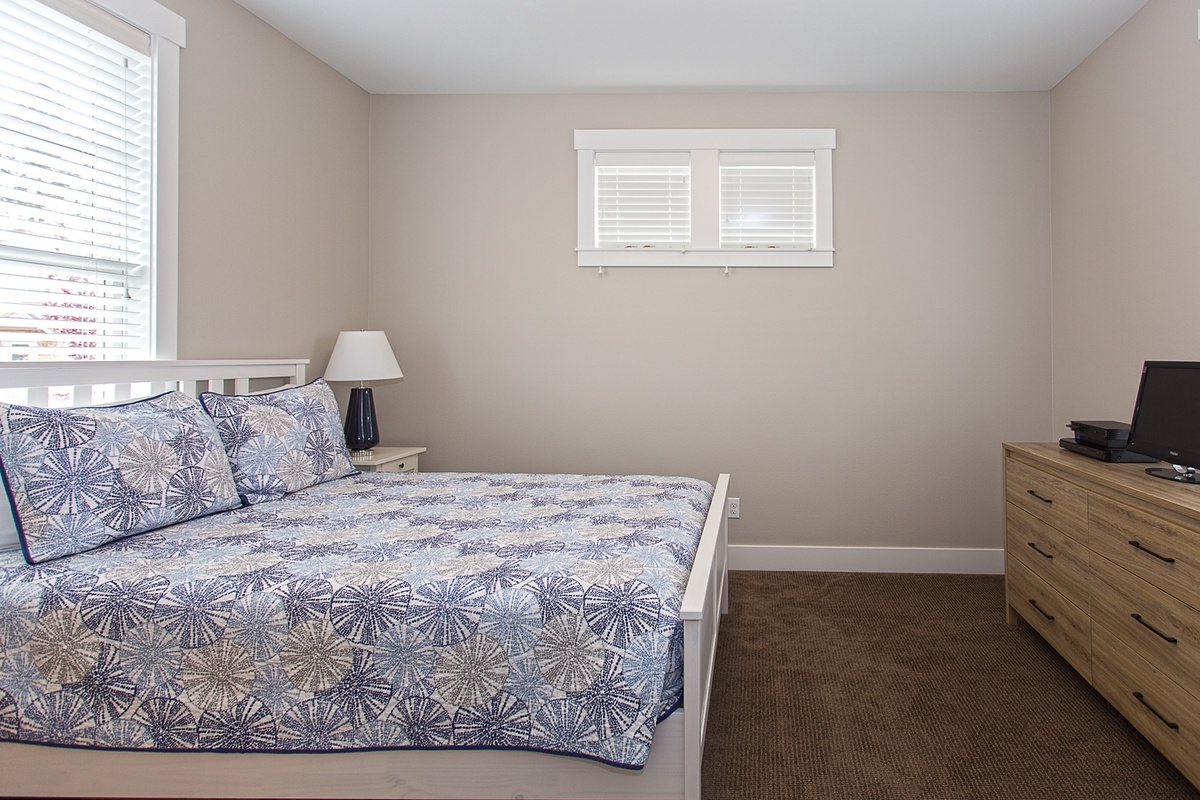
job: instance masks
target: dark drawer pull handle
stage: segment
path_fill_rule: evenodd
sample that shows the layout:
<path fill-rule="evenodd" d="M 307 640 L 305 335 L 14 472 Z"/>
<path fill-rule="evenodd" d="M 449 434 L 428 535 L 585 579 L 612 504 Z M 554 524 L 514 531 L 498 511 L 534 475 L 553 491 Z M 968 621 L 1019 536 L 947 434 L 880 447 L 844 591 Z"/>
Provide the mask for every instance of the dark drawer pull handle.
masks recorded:
<path fill-rule="evenodd" d="M 1049 621 L 1055 621 L 1055 616 L 1048 614 L 1045 610 L 1041 609 L 1036 600 L 1030 599 L 1028 602 L 1044 617 Z"/>
<path fill-rule="evenodd" d="M 1036 552 L 1048 559 L 1052 559 L 1055 557 L 1053 555 L 1045 552 L 1037 546 L 1036 542 L 1029 542 L 1028 545 L 1030 547 Z"/>
<path fill-rule="evenodd" d="M 1144 620 L 1141 615 L 1137 613 L 1133 613 L 1130 617 L 1170 644 L 1176 644 L 1178 641 L 1176 637 L 1166 635 Z"/>
<path fill-rule="evenodd" d="M 1175 563 L 1175 558 L 1163 556 L 1141 545 L 1139 541 L 1131 540 L 1127 543 L 1133 547 L 1146 553 L 1166 563 Z"/>
<path fill-rule="evenodd" d="M 1026 492 L 1035 498 L 1047 504 L 1052 504 L 1053 500 L 1045 498 L 1040 495 L 1033 489 L 1028 489 Z"/>
<path fill-rule="evenodd" d="M 1156 709 L 1146 701 L 1142 693 L 1136 691 L 1132 693 L 1135 698 L 1171 730 L 1178 730 L 1180 726 L 1176 723 L 1168 720 Z"/>

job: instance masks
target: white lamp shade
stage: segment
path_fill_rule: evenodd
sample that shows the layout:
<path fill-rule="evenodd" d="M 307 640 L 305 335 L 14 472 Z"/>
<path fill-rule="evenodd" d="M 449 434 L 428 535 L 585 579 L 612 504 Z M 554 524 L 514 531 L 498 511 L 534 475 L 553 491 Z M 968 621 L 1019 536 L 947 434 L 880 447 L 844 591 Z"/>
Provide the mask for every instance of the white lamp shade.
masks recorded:
<path fill-rule="evenodd" d="M 358 382 L 397 379 L 403 375 L 384 331 L 341 331 L 339 335 L 324 374 L 325 380 L 333 382 L 349 381 Z"/>

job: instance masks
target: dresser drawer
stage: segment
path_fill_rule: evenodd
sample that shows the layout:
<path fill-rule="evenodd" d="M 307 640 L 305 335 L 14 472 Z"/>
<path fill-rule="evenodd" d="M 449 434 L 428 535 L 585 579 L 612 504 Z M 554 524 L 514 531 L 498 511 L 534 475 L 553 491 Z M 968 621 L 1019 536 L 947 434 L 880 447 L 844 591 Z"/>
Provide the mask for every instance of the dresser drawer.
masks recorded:
<path fill-rule="evenodd" d="M 1090 608 L 1090 552 L 1086 545 L 1039 520 L 1015 505 L 1009 504 L 1006 510 L 1006 543 L 1009 561 L 1016 560 L 1056 589 L 1086 613 Z"/>
<path fill-rule="evenodd" d="M 1098 495 L 1092 495 L 1089 506 L 1089 542 L 1092 550 L 1192 606 L 1200 609 L 1200 534 L 1126 504 L 1114 501 Z"/>
<path fill-rule="evenodd" d="M 1009 456 L 1005 466 L 1005 488 L 1007 501 L 1042 521 L 1083 542 L 1087 542 L 1087 492 L 1080 487 L 1056 477 Z"/>
<path fill-rule="evenodd" d="M 1200 700 L 1200 612 L 1130 573 L 1102 557 L 1093 559 L 1092 616 L 1094 626 L 1102 626 L 1126 647 L 1157 666 L 1165 675 Z"/>
<path fill-rule="evenodd" d="M 1006 583 L 1007 603 L 1044 638 L 1087 680 L 1091 680 L 1090 617 L 1018 561 L 1010 559 L 1007 564 Z"/>
<path fill-rule="evenodd" d="M 1200 701 L 1180 688 L 1150 663 L 1125 646 L 1101 625 L 1093 629 L 1093 686 L 1194 784 L 1200 783 Z"/>

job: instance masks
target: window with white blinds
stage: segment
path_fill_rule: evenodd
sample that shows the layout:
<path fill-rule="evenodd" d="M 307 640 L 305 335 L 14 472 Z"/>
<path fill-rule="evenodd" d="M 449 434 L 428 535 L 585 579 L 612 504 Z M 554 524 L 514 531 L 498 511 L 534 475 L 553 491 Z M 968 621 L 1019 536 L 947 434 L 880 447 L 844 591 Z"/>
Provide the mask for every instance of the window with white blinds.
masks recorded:
<path fill-rule="evenodd" d="M 175 355 L 158 352 L 155 325 L 163 316 L 156 302 L 156 224 L 162 220 L 156 202 L 156 67 L 151 34 L 82 0 L 0 0 L 0 361 L 136 359 Z"/>
<path fill-rule="evenodd" d="M 703 129 L 697 130 L 576 130 L 575 144 L 578 155 L 578 264 L 582 266 L 745 266 L 832 267 L 832 152 L 836 143 L 833 129 Z"/>
<path fill-rule="evenodd" d="M 719 157 L 720 185 L 720 247 L 812 249 L 815 237 L 815 158 L 811 152 L 768 153 L 722 152 Z"/>
<path fill-rule="evenodd" d="M 685 244 L 690 241 L 690 162 L 688 153 L 602 153 L 595 153 L 596 219 L 596 246 L 634 247 L 661 244 Z"/>

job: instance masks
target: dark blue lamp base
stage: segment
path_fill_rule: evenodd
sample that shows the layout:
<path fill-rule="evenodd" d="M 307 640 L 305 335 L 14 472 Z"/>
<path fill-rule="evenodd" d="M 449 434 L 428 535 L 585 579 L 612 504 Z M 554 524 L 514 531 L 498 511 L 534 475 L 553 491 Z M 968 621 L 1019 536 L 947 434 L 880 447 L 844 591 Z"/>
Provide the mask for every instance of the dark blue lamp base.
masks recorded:
<path fill-rule="evenodd" d="M 372 391 L 370 387 L 356 387 L 351 389 L 344 431 L 347 447 L 353 451 L 371 450 L 380 440 L 377 426 Z"/>

